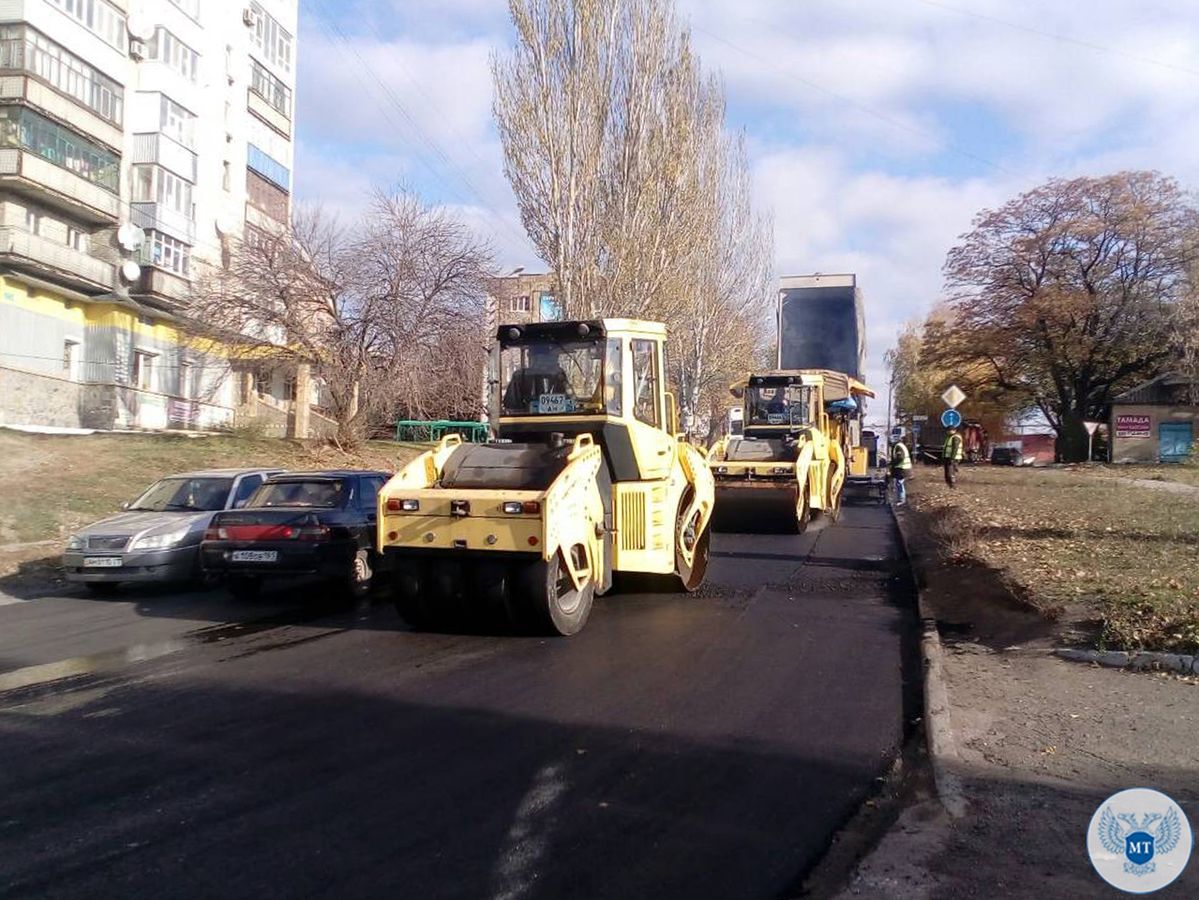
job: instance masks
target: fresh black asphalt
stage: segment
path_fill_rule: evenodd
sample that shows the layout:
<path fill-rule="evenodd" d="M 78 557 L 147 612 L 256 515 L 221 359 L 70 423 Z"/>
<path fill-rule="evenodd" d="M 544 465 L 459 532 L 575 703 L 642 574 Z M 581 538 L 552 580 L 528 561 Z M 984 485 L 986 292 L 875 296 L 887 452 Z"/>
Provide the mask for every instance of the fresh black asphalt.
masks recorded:
<path fill-rule="evenodd" d="M 887 509 L 848 506 L 839 524 L 803 535 L 724 533 L 715 536 L 709 582 L 698 596 L 624 592 L 601 598 L 584 633 L 569 639 L 411 633 L 384 602 L 356 612 L 319 609 L 303 594 L 275 595 L 245 608 L 216 593 L 133 592 L 105 601 L 69 594 L 0 606 L 0 896 L 8 897 L 771 898 L 789 895 L 889 767 L 904 738 L 904 636 L 912 618 L 893 523 Z"/>

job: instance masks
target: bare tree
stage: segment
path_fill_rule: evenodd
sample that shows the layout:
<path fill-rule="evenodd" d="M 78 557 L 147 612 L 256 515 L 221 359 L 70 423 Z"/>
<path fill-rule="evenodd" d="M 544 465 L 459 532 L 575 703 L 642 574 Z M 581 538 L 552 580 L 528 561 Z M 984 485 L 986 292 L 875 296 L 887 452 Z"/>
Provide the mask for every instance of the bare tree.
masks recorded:
<path fill-rule="evenodd" d="M 484 363 L 481 338 L 485 278 L 490 262 L 489 249 L 444 210 L 428 207 L 412 194 L 378 194 L 360 224 L 345 229 L 315 210 L 298 210 L 291 227 L 237 242 L 228 255 L 227 264 L 197 277 L 189 310 L 194 330 L 224 339 L 256 364 L 308 362 L 323 387 L 342 442 L 359 441 L 371 422 L 392 422 L 398 413 L 419 416 L 476 414 Z"/>
<path fill-rule="evenodd" d="M 1039 408 L 1058 433 L 1059 455 L 1068 461 L 1085 458 L 1087 441 L 1083 420 L 1105 416 L 1113 394 L 1154 373 L 1172 360 L 1173 312 L 1186 287 L 1186 267 L 1191 258 L 1195 213 L 1175 181 L 1153 172 L 1127 172 L 1105 177 L 1054 180 L 977 217 L 973 229 L 947 256 L 945 275 L 955 315 L 955 328 L 936 347 L 937 363 L 950 369 L 981 361 L 997 386 Z"/>
<path fill-rule="evenodd" d="M 505 166 L 529 234 L 542 257 L 554 266 L 567 315 L 617 315 L 664 320 L 671 331 L 670 374 L 679 390 L 683 418 L 690 423 L 708 410 L 712 385 L 729 382 L 729 370 L 746 363 L 759 342 L 769 288 L 771 241 L 769 221 L 753 210 L 743 143 L 725 134 L 723 90 L 717 80 L 704 74 L 670 0 L 626 0 L 616 3 L 587 0 L 509 0 L 519 42 L 510 55 L 493 60 L 496 117 L 505 151 Z"/>

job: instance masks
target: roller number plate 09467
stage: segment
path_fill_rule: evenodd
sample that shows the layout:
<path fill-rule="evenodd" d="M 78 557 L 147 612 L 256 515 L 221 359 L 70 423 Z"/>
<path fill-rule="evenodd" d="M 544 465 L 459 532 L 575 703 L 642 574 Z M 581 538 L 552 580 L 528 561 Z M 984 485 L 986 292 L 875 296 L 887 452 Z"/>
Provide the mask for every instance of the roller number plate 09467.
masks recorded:
<path fill-rule="evenodd" d="M 538 404 L 538 414 L 552 414 L 569 412 L 567 395 L 559 393 L 547 394 L 539 395 Z"/>

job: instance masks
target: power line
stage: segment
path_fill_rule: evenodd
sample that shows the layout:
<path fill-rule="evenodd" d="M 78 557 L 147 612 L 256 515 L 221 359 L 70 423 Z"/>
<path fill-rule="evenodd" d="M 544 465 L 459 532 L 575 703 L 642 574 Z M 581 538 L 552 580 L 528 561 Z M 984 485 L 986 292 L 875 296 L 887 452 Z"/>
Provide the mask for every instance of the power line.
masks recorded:
<path fill-rule="evenodd" d="M 751 51 L 701 27 L 692 25 L 693 29 L 722 44 L 803 85 L 812 90 L 833 98 L 853 108 L 894 128 L 939 143 L 943 137 L 932 130 L 912 124 L 798 74 L 789 68 L 782 67 L 772 60 Z M 955 154 L 982 164 L 1004 175 L 1013 176 L 1017 174 L 996 162 L 949 142 L 945 147 Z"/>
<path fill-rule="evenodd" d="M 915 0 L 923 5 L 969 18 L 972 18 L 1064 43 L 1070 44 L 1097 52 L 1121 57 L 1144 64 L 1180 72 L 1194 76 L 1199 76 L 1199 70 L 1169 62 L 1128 52 L 1120 49 L 1058 33 L 1050 32 L 985 14 L 961 8 L 935 0 Z"/>
<path fill-rule="evenodd" d="M 339 40 L 357 60 L 360 80 L 367 85 L 360 73 L 368 74 L 384 98 L 397 111 L 408 127 L 427 152 L 441 161 L 447 170 L 459 179 L 476 202 L 485 209 L 500 228 L 523 243 L 528 243 L 527 235 L 515 228 L 497 211 L 464 171 L 454 163 L 433 137 L 426 134 L 414 116 L 386 82 L 362 55 L 346 33 L 329 13 L 322 0 L 311 0 L 312 4 L 320 10 L 316 14 L 317 24 L 330 40 Z M 418 151 L 415 156 L 427 168 L 434 179 L 453 189 L 434 164 Z M 395 122 L 384 105 L 381 109 L 394 126 Z"/>

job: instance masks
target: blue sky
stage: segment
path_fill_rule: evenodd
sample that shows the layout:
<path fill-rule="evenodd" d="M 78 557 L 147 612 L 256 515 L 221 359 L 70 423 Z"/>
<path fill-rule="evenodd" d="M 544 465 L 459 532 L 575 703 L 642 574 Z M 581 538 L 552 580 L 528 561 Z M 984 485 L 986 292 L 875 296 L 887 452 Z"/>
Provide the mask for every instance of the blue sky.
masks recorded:
<path fill-rule="evenodd" d="M 943 256 L 977 213 L 1054 175 L 1105 174 L 1127 168 L 1155 168 L 1199 189 L 1199 0 L 857 0 L 678 0 L 704 64 L 722 75 L 729 97 L 728 124 L 747 133 L 759 202 L 774 213 L 778 273 L 857 271 L 866 296 L 871 379 L 884 384 L 882 357 L 903 322 L 922 316 L 939 296 Z M 512 43 L 505 0 L 301 0 L 296 195 L 350 219 L 364 206 L 372 186 L 408 185 L 431 201 L 452 206 L 493 240 L 501 264 L 544 269 L 525 241 L 502 170 L 501 153 L 490 118 L 489 54 Z"/>

